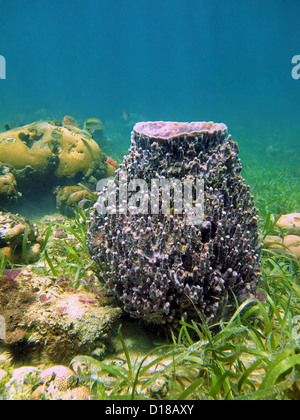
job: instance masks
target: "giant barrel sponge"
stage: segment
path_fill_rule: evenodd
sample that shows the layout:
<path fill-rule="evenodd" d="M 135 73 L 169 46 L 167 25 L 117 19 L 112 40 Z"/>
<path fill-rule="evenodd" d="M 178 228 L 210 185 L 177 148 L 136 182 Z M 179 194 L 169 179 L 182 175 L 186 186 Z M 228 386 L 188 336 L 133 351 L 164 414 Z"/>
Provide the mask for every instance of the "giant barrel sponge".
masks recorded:
<path fill-rule="evenodd" d="M 259 261 L 258 216 L 249 189 L 240 174 L 241 170 L 237 144 L 232 141 L 225 125 L 208 122 L 179 123 L 171 122 L 141 122 L 134 126 L 129 153 L 115 174 L 113 185 L 101 191 L 90 217 L 88 231 L 88 245 L 93 259 L 97 261 L 101 269 L 100 276 L 110 291 L 114 293 L 124 310 L 132 316 L 151 324 L 166 324 L 177 325 L 182 318 L 199 320 L 199 315 L 210 324 L 217 322 L 236 308 L 236 301 L 241 302 L 250 296 L 252 288 L 259 278 Z M 161 203 L 158 212 L 152 215 L 150 203 L 153 193 L 150 186 L 159 185 L 159 198 L 163 199 L 165 180 L 179 180 L 182 186 L 187 179 L 203 180 L 203 216 L 200 223 L 189 223 L 185 208 L 180 215 L 171 203 L 168 212 L 163 213 Z M 138 179 L 146 183 L 149 191 L 140 193 L 135 209 L 130 204 L 139 191 L 127 188 L 127 208 L 124 205 L 124 177 L 128 185 Z M 99 210 L 101 199 L 110 201 L 106 213 Z M 169 200 L 175 199 L 176 192 L 173 188 Z M 197 198 L 193 189 L 193 204 Z M 111 200 L 113 191 L 116 196 Z"/>

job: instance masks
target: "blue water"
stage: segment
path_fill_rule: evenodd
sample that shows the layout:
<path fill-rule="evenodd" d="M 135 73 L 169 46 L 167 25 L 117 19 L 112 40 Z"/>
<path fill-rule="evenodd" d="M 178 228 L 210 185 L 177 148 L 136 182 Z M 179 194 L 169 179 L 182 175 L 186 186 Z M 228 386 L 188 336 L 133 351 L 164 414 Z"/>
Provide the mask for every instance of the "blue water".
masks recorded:
<path fill-rule="evenodd" d="M 196 120 L 212 120 L 226 123 L 237 135 L 241 124 L 257 138 L 262 126 L 274 127 L 276 132 L 283 133 L 286 141 L 298 142 L 300 81 L 291 77 L 292 57 L 300 53 L 300 2 L 293 0 L 71 0 L 1 0 L 0 17 L 0 54 L 6 58 L 6 80 L 0 80 L 0 121 L 18 120 L 28 122 L 46 116 L 60 119 L 66 114 L 83 119 L 92 116 L 100 117 L 104 121 L 122 119 L 123 110 L 146 119 L 187 121 Z"/>

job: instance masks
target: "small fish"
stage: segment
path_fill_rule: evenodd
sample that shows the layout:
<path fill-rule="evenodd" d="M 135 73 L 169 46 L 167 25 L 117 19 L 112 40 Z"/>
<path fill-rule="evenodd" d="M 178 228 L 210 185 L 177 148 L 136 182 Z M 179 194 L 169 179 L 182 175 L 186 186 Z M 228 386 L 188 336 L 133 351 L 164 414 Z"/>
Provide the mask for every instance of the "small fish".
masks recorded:
<path fill-rule="evenodd" d="M 125 109 L 124 108 L 123 115 L 123 119 L 124 121 L 128 121 L 130 116 L 128 111 Z"/>
<path fill-rule="evenodd" d="M 6 125 L 4 126 L 6 131 L 10 130 L 10 126 L 8 124 L 4 124 Z"/>
<path fill-rule="evenodd" d="M 100 119 L 96 118 L 89 118 L 84 121 L 84 130 L 91 131 L 100 130 L 104 129 L 104 125 L 102 121 Z"/>

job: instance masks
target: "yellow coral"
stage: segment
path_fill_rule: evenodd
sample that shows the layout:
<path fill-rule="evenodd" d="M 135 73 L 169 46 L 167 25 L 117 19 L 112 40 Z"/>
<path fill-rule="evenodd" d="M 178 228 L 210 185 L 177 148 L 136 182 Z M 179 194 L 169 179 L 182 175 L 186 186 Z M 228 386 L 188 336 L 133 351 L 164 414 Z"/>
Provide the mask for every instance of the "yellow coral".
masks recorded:
<path fill-rule="evenodd" d="M 71 177 L 75 176 L 78 172 L 87 172 L 100 157 L 102 152 L 98 145 L 85 130 L 81 130 L 73 126 L 68 128 L 56 126 L 46 122 L 36 122 L 22 127 L 16 128 L 0 134 L 0 150 L 1 162 L 11 165 L 16 169 L 23 169 L 27 164 L 34 169 L 46 169 L 50 163 L 58 157 L 59 160 L 56 174 L 60 177 L 66 176 Z"/>

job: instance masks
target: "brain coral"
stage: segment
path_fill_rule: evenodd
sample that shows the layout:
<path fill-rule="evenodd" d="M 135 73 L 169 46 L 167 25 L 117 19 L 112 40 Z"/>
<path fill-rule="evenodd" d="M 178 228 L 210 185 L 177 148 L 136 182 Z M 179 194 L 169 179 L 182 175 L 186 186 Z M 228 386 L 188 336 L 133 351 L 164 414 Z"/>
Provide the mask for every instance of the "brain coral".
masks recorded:
<path fill-rule="evenodd" d="M 41 121 L 13 129 L 0 134 L 0 205 L 4 203 L 11 203 L 23 196 L 23 200 L 49 193 L 58 185 L 62 187 L 81 182 L 95 188 L 98 180 L 106 177 L 110 168 L 106 162 L 107 157 L 91 136 L 90 132 L 78 128 L 68 116 L 67 121 L 70 125 L 62 126 L 60 122 L 52 123 Z"/>
<path fill-rule="evenodd" d="M 52 162 L 56 167 L 56 176 L 61 177 L 66 176 L 73 177 L 79 172 L 87 172 L 102 156 L 104 161 L 106 158 L 95 141 L 90 137 L 86 131 L 73 126 L 68 128 L 60 126 L 53 125 L 47 122 L 41 121 L 10 130 L 0 134 L 0 155 L 2 163 L 9 164 L 15 169 L 19 170 L 24 168 L 28 165 L 32 168 L 38 170 L 46 170 Z"/>
<path fill-rule="evenodd" d="M 249 189 L 240 174 L 241 170 L 237 144 L 232 141 L 225 125 L 208 122 L 181 123 L 165 122 L 143 122 L 135 125 L 132 135 L 130 151 L 115 174 L 114 182 L 117 200 L 121 198 L 121 173 L 126 174 L 128 182 L 137 179 L 144 179 L 151 190 L 151 180 L 177 179 L 182 182 L 187 179 L 202 179 L 204 183 L 204 218 L 200 224 L 188 224 L 185 212 L 175 215 L 174 206 L 166 214 L 143 214 L 138 211 L 119 212 L 117 206 L 107 214 L 101 214 L 96 204 L 89 221 L 89 248 L 92 256 L 99 264 L 103 281 L 116 296 L 126 312 L 151 324 L 177 324 L 182 317 L 199 319 L 199 311 L 209 324 L 215 322 L 234 308 L 234 295 L 241 303 L 248 295 L 259 276 L 258 216 Z M 128 190 L 127 195 L 128 202 L 136 192 Z M 105 190 L 100 193 L 98 202 L 105 195 Z M 149 199 L 146 193 L 141 199 Z M 160 199 L 163 191 L 160 187 Z"/>

